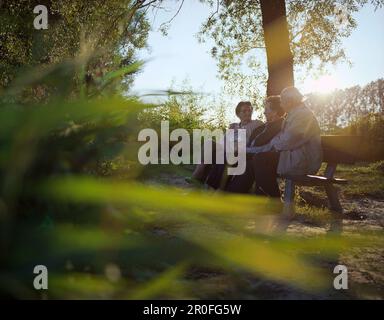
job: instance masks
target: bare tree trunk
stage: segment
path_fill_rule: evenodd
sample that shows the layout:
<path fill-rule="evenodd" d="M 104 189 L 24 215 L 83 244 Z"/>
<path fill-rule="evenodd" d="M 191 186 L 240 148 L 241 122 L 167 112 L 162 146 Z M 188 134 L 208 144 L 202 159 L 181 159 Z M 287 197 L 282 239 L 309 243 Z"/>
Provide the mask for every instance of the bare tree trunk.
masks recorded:
<path fill-rule="evenodd" d="M 285 0 L 260 0 L 262 15 L 262 20 L 266 50 L 268 67 L 268 72 L 267 95 L 278 95 L 285 87 L 294 85 L 293 62 L 293 56 L 290 47 L 290 42 L 286 12 Z"/>

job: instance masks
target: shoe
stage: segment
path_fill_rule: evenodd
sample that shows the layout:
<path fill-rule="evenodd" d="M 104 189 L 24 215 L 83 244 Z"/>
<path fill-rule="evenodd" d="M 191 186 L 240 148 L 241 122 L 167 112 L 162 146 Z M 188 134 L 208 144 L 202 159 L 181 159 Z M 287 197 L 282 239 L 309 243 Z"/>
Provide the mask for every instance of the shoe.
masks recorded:
<path fill-rule="evenodd" d="M 189 184 L 196 186 L 204 186 L 204 184 L 201 180 L 191 177 L 185 177 L 185 181 Z"/>

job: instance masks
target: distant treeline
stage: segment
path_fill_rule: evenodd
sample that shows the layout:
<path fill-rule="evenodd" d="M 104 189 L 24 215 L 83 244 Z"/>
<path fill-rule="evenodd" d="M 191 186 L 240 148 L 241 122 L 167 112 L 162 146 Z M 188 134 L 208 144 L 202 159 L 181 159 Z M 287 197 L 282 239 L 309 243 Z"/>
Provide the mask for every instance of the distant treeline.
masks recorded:
<path fill-rule="evenodd" d="M 329 95 L 319 94 L 312 94 L 308 95 L 308 102 L 311 108 L 314 112 L 319 120 L 322 130 L 327 133 L 333 133 L 338 132 L 342 129 L 351 125 L 357 134 L 359 130 L 367 132 L 368 129 L 376 126 L 375 122 L 381 123 L 384 112 L 384 79 L 381 78 L 363 87 L 357 86 L 341 90 L 337 90 Z M 358 125 L 358 121 L 363 121 L 365 125 L 368 123 L 368 127 L 362 127 Z"/>

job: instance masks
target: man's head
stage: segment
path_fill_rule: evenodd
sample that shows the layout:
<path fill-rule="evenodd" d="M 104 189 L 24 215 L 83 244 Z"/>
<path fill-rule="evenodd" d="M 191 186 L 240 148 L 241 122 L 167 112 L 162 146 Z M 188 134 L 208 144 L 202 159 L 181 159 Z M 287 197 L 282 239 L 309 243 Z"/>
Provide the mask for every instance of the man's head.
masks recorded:
<path fill-rule="evenodd" d="M 251 121 L 253 110 L 251 103 L 248 101 L 242 101 L 240 102 L 239 102 L 236 108 L 236 114 L 239 118 L 241 122 L 247 122 Z"/>
<path fill-rule="evenodd" d="M 269 96 L 265 101 L 265 107 L 264 114 L 266 118 L 267 122 L 271 122 L 277 120 L 282 117 L 285 113 L 281 106 L 281 101 L 280 96 Z"/>
<path fill-rule="evenodd" d="M 280 95 L 281 99 L 281 107 L 285 110 L 283 111 L 288 112 L 293 109 L 302 104 L 304 98 L 297 88 L 293 87 L 286 87 L 288 88 L 283 89 Z"/>

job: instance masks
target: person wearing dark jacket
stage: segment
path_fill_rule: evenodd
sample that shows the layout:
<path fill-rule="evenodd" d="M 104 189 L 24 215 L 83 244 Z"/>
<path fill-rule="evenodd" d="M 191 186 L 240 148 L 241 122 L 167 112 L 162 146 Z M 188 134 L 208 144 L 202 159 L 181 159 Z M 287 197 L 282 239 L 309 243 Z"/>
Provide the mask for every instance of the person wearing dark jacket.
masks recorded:
<path fill-rule="evenodd" d="M 279 157 L 279 153 L 269 152 L 262 156 L 264 157 L 258 156 L 256 157 L 251 154 L 247 155 L 247 165 L 245 173 L 241 175 L 232 177 L 228 182 L 225 188 L 225 191 L 237 193 L 248 193 L 255 181 L 256 183 L 255 193 L 276 197 L 280 197 L 280 191 L 277 182 L 277 173 L 276 173 Z M 265 102 L 265 109 L 264 113 L 267 121 L 259 130 L 259 132 L 255 131 L 251 136 L 249 140 L 248 147 L 259 147 L 267 144 L 281 131 L 285 113 L 280 104 L 280 96 L 269 96 Z"/>

